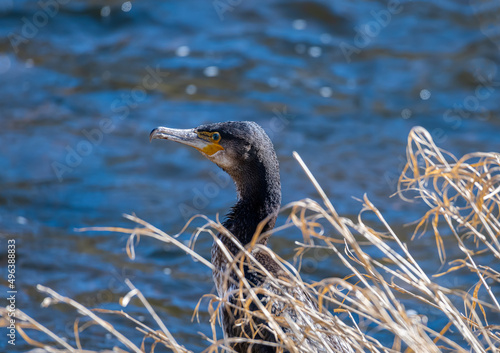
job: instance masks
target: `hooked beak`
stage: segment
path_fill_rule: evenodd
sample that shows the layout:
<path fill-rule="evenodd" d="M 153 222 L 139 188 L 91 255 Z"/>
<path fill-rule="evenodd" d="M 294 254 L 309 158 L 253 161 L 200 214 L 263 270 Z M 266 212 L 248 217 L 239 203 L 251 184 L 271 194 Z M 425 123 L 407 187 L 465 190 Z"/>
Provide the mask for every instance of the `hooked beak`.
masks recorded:
<path fill-rule="evenodd" d="M 212 142 L 200 137 L 195 131 L 194 129 L 175 129 L 163 127 L 156 127 L 150 134 L 150 142 L 154 139 L 164 139 L 181 143 L 182 144 L 193 147 L 199 151 L 210 156 L 219 151 L 225 149 L 217 143 Z"/>

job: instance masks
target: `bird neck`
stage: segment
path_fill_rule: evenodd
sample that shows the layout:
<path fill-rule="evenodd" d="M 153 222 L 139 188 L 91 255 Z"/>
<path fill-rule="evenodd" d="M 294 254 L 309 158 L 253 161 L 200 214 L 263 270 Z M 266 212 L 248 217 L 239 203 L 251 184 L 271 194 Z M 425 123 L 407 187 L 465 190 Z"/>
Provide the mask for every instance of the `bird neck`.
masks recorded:
<path fill-rule="evenodd" d="M 248 244 L 252 239 L 260 223 L 264 220 L 266 220 L 261 233 L 273 229 L 280 208 L 281 200 L 281 189 L 279 173 L 279 168 L 276 161 L 270 165 L 261 165 L 258 167 L 253 166 L 248 173 L 240 173 L 244 177 L 232 176 L 235 182 L 238 195 L 238 200 L 231 210 L 228 214 L 224 226 L 244 245 Z M 268 242 L 266 238 L 259 241 L 264 244 Z"/>

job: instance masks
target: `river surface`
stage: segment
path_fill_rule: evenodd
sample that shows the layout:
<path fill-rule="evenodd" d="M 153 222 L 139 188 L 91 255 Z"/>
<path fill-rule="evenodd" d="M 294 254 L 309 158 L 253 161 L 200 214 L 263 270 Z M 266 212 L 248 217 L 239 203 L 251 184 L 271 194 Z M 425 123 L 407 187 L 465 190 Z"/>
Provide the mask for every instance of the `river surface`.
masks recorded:
<path fill-rule="evenodd" d="M 210 271 L 174 247 L 143 238 L 132 262 L 125 253 L 126 236 L 100 232 L 77 233 L 74 228 L 94 226 L 132 226 L 121 214 L 135 214 L 171 234 L 177 233 L 191 215 L 200 211 L 212 219 L 225 213 L 235 200 L 234 186 L 196 151 L 166 141 L 148 142 L 149 132 L 159 125 L 180 128 L 194 127 L 204 123 L 231 120 L 252 120 L 262 125 L 273 140 L 280 161 L 284 204 L 308 197 L 319 198 L 291 153 L 299 152 L 342 215 L 354 217 L 362 206 L 356 199 L 366 194 L 407 242 L 412 230 L 404 225 L 418 219 L 426 209 L 419 203 L 409 204 L 390 196 L 396 189 L 396 181 L 403 166 L 408 133 L 415 124 L 427 128 L 440 146 L 459 156 L 472 151 L 499 151 L 500 143 L 500 4 L 496 1 L 289 1 L 155 1 L 0 0 L 0 244 L 14 237 L 17 245 L 17 306 L 54 331 L 71 338 L 75 311 L 61 305 L 46 309 L 39 308 L 44 296 L 36 291 L 35 284 L 43 284 L 90 307 L 119 309 L 118 299 L 128 291 L 123 279 L 128 278 L 146 295 L 179 342 L 198 353 L 207 345 L 200 333 L 211 336 L 205 301 L 201 307 L 200 323 L 190 321 L 199 297 L 214 290 Z M 302 270 L 306 279 L 348 274 L 334 256 L 318 261 L 311 256 Z M 432 274 L 440 271 L 433 238 L 425 236 L 409 245 L 424 269 Z M 278 232 L 272 239 L 273 250 L 291 261 L 295 241 L 302 239 L 299 231 Z M 91 327 L 81 335 L 84 348 L 97 350 L 112 347 L 116 342 L 99 328 Z M 465 275 L 442 278 L 443 285 L 469 290 L 476 278 Z M 141 336 L 127 321 L 111 318 L 115 327 L 140 344 Z M 1 334 L 0 351 L 25 351 L 30 348 L 19 336 L 15 347 L 8 346 Z M 155 325 L 140 304 L 134 301 L 125 310 Z M 2 245 L 0 287 L 6 289 L 6 245 Z M 203 235 L 196 249 L 208 259 L 211 240 Z M 415 310 L 430 317 L 430 325 L 440 326 L 423 307 Z M 180 238 L 186 242 L 198 221 Z M 456 250 L 448 251 L 449 258 L 457 254 Z M 283 214 L 277 224 L 286 222 Z"/>

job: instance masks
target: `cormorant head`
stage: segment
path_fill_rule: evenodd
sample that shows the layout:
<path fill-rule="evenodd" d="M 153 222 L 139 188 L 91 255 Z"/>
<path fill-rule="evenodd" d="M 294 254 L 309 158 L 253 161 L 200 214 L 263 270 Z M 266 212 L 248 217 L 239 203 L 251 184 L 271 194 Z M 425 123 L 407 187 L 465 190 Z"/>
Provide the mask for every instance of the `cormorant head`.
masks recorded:
<path fill-rule="evenodd" d="M 278 163 L 272 142 L 262 128 L 254 122 L 246 121 L 231 121 L 225 122 L 201 125 L 193 129 L 174 129 L 163 127 L 158 127 L 151 132 L 150 139 L 165 139 L 177 142 L 193 147 L 199 151 L 207 158 L 227 172 L 233 178 L 237 185 L 253 179 L 265 178 L 268 173 L 277 173 L 279 181 L 279 168 Z"/>
<path fill-rule="evenodd" d="M 150 139 L 165 139 L 181 143 L 193 147 L 228 173 L 235 182 L 239 201 L 232 209 L 224 224 L 244 244 L 248 243 L 252 238 L 259 223 L 267 218 L 267 222 L 263 230 L 264 232 L 274 227 L 281 202 L 281 191 L 278 160 L 272 142 L 262 128 L 257 123 L 245 121 L 246 122 L 226 122 L 202 125 L 193 129 L 174 129 L 163 127 L 158 127 L 151 132 Z"/>

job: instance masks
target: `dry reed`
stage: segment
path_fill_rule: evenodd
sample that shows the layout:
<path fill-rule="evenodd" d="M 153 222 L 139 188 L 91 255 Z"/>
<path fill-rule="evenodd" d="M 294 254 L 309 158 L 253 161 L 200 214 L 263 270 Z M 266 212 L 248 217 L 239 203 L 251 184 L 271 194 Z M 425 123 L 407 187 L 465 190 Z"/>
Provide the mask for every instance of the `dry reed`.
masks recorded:
<path fill-rule="evenodd" d="M 241 253 L 234 258 L 226 251 L 229 266 L 239 279 L 236 302 L 210 294 L 206 295 L 212 328 L 211 337 L 205 336 L 207 344 L 205 352 L 231 351 L 231 345 L 239 341 L 258 342 L 256 333 L 265 328 L 275 334 L 277 351 L 302 352 L 317 352 L 320 346 L 324 352 L 335 352 L 322 338 L 321 331 L 343 338 L 356 352 L 498 352 L 500 348 L 500 265 L 500 153 L 472 153 L 458 159 L 435 145 L 429 133 L 424 128 L 416 127 L 408 134 L 407 163 L 399 180 L 398 194 L 406 200 L 421 199 L 429 208 L 415 227 L 415 234 L 433 234 L 439 255 L 447 270 L 437 275 L 426 273 L 376 207 L 364 196 L 362 209 L 356 221 L 340 216 L 299 156 L 294 155 L 319 193 L 320 201 L 307 199 L 284 206 L 290 213 L 287 222 L 274 231 L 296 226 L 302 231 L 304 242 L 297 242 L 296 256 L 298 268 L 303 255 L 312 249 L 329 249 L 352 274 L 345 278 L 324 278 L 320 282 L 304 283 L 296 269 L 270 250 L 254 242 L 245 247 L 239 245 Z M 190 352 L 178 343 L 139 290 L 127 281 L 130 291 L 120 302 L 125 308 L 133 296 L 137 296 L 157 323 L 157 329 L 146 326 L 123 311 L 90 309 L 41 285 L 36 288 L 48 296 L 43 304 L 64 303 L 73 307 L 82 315 L 116 337 L 123 345 L 121 349 L 131 352 L 153 351 L 159 344 L 174 352 Z M 190 246 L 135 216 L 125 216 L 137 225 L 133 228 L 92 228 L 87 230 L 109 231 L 130 234 L 126 253 L 134 259 L 136 242 L 142 235 L 175 245 L 201 264 L 212 269 L 212 265 L 192 249 L 199 234 L 208 233 L 217 242 L 217 232 L 223 232 L 232 237 L 219 222 L 209 220 L 193 234 Z M 75 342 L 71 344 L 19 310 L 17 310 L 17 331 L 31 345 L 44 348 L 47 352 L 83 352 L 79 339 L 83 327 L 75 323 Z M 252 329 L 245 337 L 226 339 L 217 336 L 220 321 L 218 309 L 222 303 L 243 315 L 238 323 Z M 134 343 L 103 319 L 107 315 L 118 315 L 131 322 L 145 337 L 141 343 Z M 438 283 L 440 276 L 453 276 L 455 271 L 468 271 L 476 277 L 470 291 L 448 288 Z M 274 278 L 253 257 L 253 251 L 257 246 L 270 253 L 288 276 Z M 269 277 L 268 287 L 255 289 L 242 275 L 244 264 Z M 278 303 L 283 307 L 293 308 L 301 320 L 294 321 L 273 314 L 271 306 Z M 437 328 L 426 321 L 425 315 L 406 308 L 404 303 L 412 303 L 446 324 Z M 53 344 L 37 342 L 29 338 L 25 329 L 39 330 L 48 335 Z M 317 308 L 305 305 L 302 298 L 292 295 L 294 288 L 299 288 L 318 303 Z M 446 262 L 446 247 L 457 247 L 464 256 Z M 392 340 L 382 342 L 375 332 L 382 332 Z M 332 308 L 344 316 L 344 320 L 330 313 Z M 375 247 L 384 257 L 370 255 Z M 370 227 L 365 220 L 367 212 L 371 214 Z M 268 235 L 257 232 L 254 239 Z M 200 304 L 195 308 L 195 316 L 201 308 Z M 7 314 L 3 309 L 3 326 Z M 151 343 L 147 350 L 144 341 Z"/>

